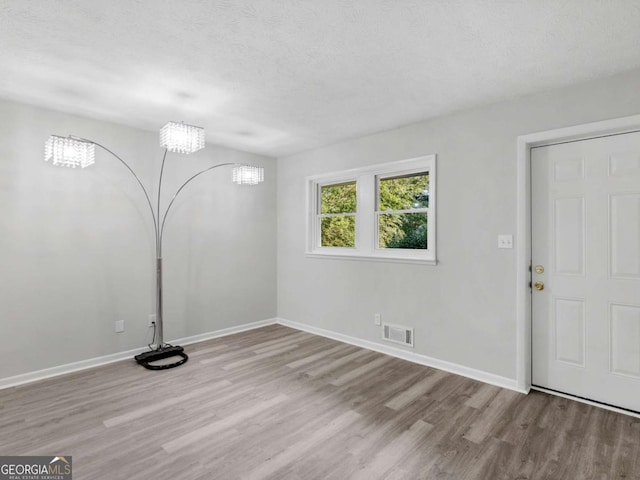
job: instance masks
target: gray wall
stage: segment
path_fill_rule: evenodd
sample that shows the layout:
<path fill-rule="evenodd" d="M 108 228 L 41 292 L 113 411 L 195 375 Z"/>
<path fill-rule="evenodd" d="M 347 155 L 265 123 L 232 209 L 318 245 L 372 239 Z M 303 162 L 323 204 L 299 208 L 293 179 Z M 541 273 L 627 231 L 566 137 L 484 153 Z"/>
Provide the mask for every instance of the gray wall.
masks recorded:
<path fill-rule="evenodd" d="M 96 150 L 96 164 L 86 170 L 59 168 L 43 162 L 43 144 L 50 134 L 72 134 L 90 138 L 109 147 L 131 164 L 146 185 L 156 185 L 162 152 L 158 145 L 158 134 L 0 100 L 0 326 L 0 378 L 141 347 L 150 341 L 147 316 L 154 311 L 154 253 L 153 229 L 143 195 L 124 167 L 104 152 Z M 193 182 L 181 195 L 169 217 L 165 235 L 165 341 L 275 317 L 276 313 L 276 160 L 210 145 L 192 156 L 169 154 L 165 171 L 165 202 L 185 179 L 207 166 L 223 162 L 243 162 L 265 166 L 266 183 L 253 187 L 240 187 L 230 182 L 230 167 L 209 173 Z M 125 319 L 125 333 L 114 333 L 114 320 Z"/>
<path fill-rule="evenodd" d="M 345 142 L 278 160 L 278 317 L 371 341 L 380 341 L 379 327 L 373 325 L 373 313 L 380 312 L 384 321 L 415 327 L 415 352 L 509 378 L 516 379 L 515 250 L 498 250 L 497 234 L 516 232 L 516 139 L 518 135 L 640 113 L 640 70 L 608 79 L 513 100 Z M 305 176 L 414 157 L 432 153 L 437 154 L 437 244 L 439 265 L 435 266 L 309 258 L 304 258 L 305 232 Z"/>
<path fill-rule="evenodd" d="M 264 165 L 268 181 L 257 187 L 240 188 L 228 181 L 229 172 L 216 172 L 200 179 L 177 201 L 165 235 L 165 339 L 194 335 L 277 316 L 284 318 L 371 341 L 379 341 L 379 329 L 373 325 L 373 313 L 381 312 L 384 321 L 412 326 L 417 331 L 415 352 L 515 379 L 515 250 L 497 250 L 497 234 L 516 232 L 516 135 L 640 113 L 640 70 L 612 78 L 493 105 L 349 141 L 278 160 L 268 158 L 213 146 L 191 156 L 170 155 L 166 171 L 166 197 L 191 174 L 215 162 L 236 161 Z M 153 234 L 143 198 L 124 168 L 99 150 L 96 165 L 84 170 L 57 169 L 42 161 L 43 143 L 50 133 L 86 136 L 113 148 L 133 165 L 147 185 L 156 182 L 161 154 L 156 134 L 0 100 L 0 326 L 0 378 L 136 348 L 148 343 L 147 315 L 154 311 Z M 438 154 L 438 266 L 304 258 L 304 176 L 430 154 Z M 125 319 L 126 332 L 114 334 L 114 320 Z"/>

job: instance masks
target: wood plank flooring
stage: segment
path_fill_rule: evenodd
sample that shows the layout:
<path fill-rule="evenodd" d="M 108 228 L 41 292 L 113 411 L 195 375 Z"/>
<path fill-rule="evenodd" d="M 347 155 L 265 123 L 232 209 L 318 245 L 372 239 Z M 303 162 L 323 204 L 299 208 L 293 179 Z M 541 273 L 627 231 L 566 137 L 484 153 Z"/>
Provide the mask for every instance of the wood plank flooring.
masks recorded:
<path fill-rule="evenodd" d="M 535 391 L 528 396 L 288 328 L 276 325 L 188 346 L 189 363 L 168 371 L 148 371 L 130 360 L 0 391 L 0 455 L 72 455 L 75 480 L 128 479 L 226 480 L 243 479 L 334 479 L 338 480 L 463 479 L 640 479 L 640 420 Z"/>

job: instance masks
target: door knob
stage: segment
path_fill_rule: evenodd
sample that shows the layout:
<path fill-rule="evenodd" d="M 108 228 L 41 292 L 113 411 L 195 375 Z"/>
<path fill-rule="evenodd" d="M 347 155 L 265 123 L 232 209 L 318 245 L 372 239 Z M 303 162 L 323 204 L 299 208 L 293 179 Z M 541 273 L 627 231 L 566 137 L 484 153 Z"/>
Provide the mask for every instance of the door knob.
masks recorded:
<path fill-rule="evenodd" d="M 534 288 L 539 291 L 542 291 L 544 288 L 544 283 L 540 281 L 538 281 L 534 283 Z"/>

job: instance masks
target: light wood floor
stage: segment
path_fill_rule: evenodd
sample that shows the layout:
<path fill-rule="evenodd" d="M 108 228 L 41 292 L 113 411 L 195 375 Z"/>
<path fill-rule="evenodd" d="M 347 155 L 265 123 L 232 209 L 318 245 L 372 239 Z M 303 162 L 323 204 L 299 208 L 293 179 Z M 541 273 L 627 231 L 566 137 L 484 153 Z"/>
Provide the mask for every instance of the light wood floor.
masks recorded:
<path fill-rule="evenodd" d="M 538 392 L 527 396 L 281 326 L 271 326 L 186 347 L 191 361 L 175 369 L 157 372 L 143 369 L 131 360 L 0 391 L 0 455 L 72 455 L 75 480 L 126 479 L 228 480 L 235 479 L 381 479 L 392 480 L 403 479 L 640 479 L 640 420 Z"/>

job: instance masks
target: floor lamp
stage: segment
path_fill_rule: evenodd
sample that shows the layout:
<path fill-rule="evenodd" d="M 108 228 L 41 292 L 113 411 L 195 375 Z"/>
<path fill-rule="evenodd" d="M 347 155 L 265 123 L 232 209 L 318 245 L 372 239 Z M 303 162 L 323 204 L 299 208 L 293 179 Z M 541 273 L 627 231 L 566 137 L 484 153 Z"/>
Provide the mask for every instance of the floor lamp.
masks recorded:
<path fill-rule="evenodd" d="M 176 367 L 185 363 L 189 358 L 182 347 L 163 343 L 162 241 L 167 216 L 177 197 L 187 185 L 202 174 L 224 166 L 233 166 L 232 181 L 240 185 L 255 185 L 264 181 L 264 168 L 234 163 L 223 163 L 211 166 L 193 175 L 178 188 L 161 216 L 161 193 L 164 167 L 168 152 L 190 154 L 205 147 L 204 128 L 177 122 L 169 122 L 160 131 L 160 146 L 164 149 L 157 190 L 157 204 L 155 210 L 147 190 L 136 173 L 122 158 L 106 147 L 94 141 L 74 136 L 63 137 L 51 135 L 45 145 L 45 161 L 51 161 L 54 165 L 74 168 L 79 167 L 84 168 L 94 163 L 96 146 L 107 152 L 124 165 L 143 191 L 153 222 L 155 234 L 156 270 L 156 321 L 154 327 L 154 336 L 155 346 L 149 351 L 135 356 L 136 362 L 149 369 L 158 370 Z M 177 362 L 160 364 L 151 363 L 170 357 L 182 357 Z"/>

